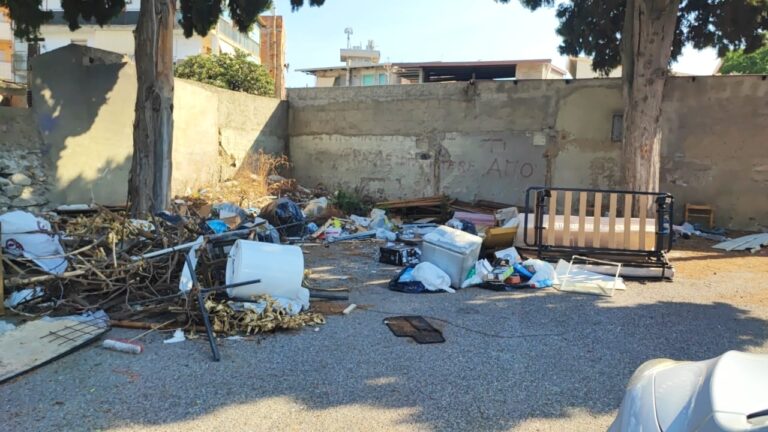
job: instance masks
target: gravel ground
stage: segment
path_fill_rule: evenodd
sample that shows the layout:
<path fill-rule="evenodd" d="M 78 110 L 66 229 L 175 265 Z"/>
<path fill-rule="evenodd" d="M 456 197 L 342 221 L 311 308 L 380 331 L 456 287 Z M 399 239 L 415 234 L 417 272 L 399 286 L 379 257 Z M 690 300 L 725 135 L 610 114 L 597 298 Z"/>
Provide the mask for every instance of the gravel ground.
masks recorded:
<path fill-rule="evenodd" d="M 645 360 L 661 357 L 698 360 L 713 357 L 732 349 L 768 353 L 768 297 L 763 279 L 768 272 L 768 256 L 723 255 L 710 250 L 674 253 L 673 258 L 678 271 L 675 283 L 630 283 L 628 290 L 610 298 L 560 293 L 552 290 L 499 293 L 470 288 L 456 294 L 410 295 L 388 291 L 385 285 L 398 269 L 375 263 L 375 244 L 366 242 L 304 248 L 317 287 L 350 287 L 352 302 L 371 305 L 372 311 L 357 310 L 349 316 L 331 316 L 323 327 L 263 337 L 255 341 L 221 341 L 222 361 L 214 364 L 204 338 L 166 346 L 160 341 L 169 335 L 151 334 L 144 340 L 147 352 L 136 357 L 91 346 L 0 387 L 3 430 L 164 430 L 206 431 L 213 430 L 586 430 L 604 430 L 614 418 L 630 374 Z M 445 344 L 417 345 L 407 338 L 395 338 L 381 322 L 389 313 L 426 315 L 448 321 L 432 320 L 448 340 Z M 139 333 L 116 329 L 110 335 L 126 337 Z"/>

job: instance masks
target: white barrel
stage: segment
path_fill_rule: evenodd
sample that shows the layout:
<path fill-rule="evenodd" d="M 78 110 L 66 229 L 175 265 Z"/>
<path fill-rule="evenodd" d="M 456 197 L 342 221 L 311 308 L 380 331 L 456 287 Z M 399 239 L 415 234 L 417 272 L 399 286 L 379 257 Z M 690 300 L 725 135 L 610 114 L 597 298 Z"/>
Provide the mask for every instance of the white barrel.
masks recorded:
<path fill-rule="evenodd" d="M 241 286 L 227 290 L 229 297 L 241 299 L 248 299 L 254 296 L 265 294 L 275 297 L 281 297 L 291 299 L 301 299 L 303 289 L 301 285 L 303 277 L 304 267 L 303 253 L 300 247 L 244 240 L 237 240 L 230 251 L 226 269 L 226 285 L 250 280 L 261 279 L 260 283 Z"/>

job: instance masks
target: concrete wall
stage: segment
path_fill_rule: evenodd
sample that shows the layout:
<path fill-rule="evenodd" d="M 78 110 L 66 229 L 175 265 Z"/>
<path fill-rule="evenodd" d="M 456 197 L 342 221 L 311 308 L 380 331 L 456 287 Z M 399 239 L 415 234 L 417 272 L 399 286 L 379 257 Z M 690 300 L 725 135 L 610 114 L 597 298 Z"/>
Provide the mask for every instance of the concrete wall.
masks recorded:
<path fill-rule="evenodd" d="M 49 198 L 52 203 L 74 203 L 95 201 L 102 204 L 120 204 L 125 203 L 132 151 L 132 134 L 136 88 L 135 66 L 121 55 L 87 47 L 70 45 L 37 57 L 33 61 L 33 112 L 43 138 L 43 151 L 52 185 Z M 286 107 L 277 100 L 238 93 L 184 80 L 176 80 L 174 106 L 173 193 L 179 194 L 220 181 L 239 167 L 248 152 L 255 152 L 260 148 L 276 153 L 283 153 L 287 126 Z"/>
<path fill-rule="evenodd" d="M 602 81 L 587 81 L 574 85 L 559 81 L 532 80 L 528 81 L 482 81 L 475 84 L 453 83 L 347 89 L 292 89 L 288 92 L 290 108 L 289 151 L 298 180 L 307 186 L 323 183 L 329 188 L 364 186 L 373 196 L 391 198 L 417 197 L 444 193 L 467 200 L 484 199 L 523 204 L 525 188 L 554 180 L 576 178 L 586 186 L 592 178 L 599 185 L 604 179 L 586 172 L 574 174 L 554 170 L 559 152 L 567 152 L 583 138 L 575 135 L 584 128 L 577 119 L 585 110 L 581 104 L 592 103 L 605 92 Z M 598 122 L 589 129 L 592 137 L 600 135 L 600 140 L 589 139 L 594 151 L 611 156 L 617 147 L 610 142 L 610 114 L 604 120 L 595 112 Z M 578 154 L 579 163 L 588 167 L 592 156 Z M 577 126 L 577 131 L 556 129 Z M 617 82 L 610 91 L 619 92 Z"/>
<path fill-rule="evenodd" d="M 680 215 L 684 203 L 709 203 L 715 207 L 716 222 L 721 226 L 751 229 L 768 228 L 768 81 L 765 76 L 717 76 L 713 77 L 682 77 L 672 79 L 665 91 L 664 115 L 662 119 L 664 131 L 662 154 L 662 188 L 675 196 L 679 203 L 678 210 Z"/>
<path fill-rule="evenodd" d="M 525 188 L 545 184 L 568 187 L 615 188 L 620 185 L 618 163 L 620 143 L 611 140 L 612 116 L 623 113 L 620 80 L 614 79 L 562 81 L 536 80 L 432 84 L 346 89 L 289 89 L 289 150 L 297 179 L 306 186 L 322 184 L 330 188 L 364 187 L 370 195 L 385 198 L 409 198 L 445 193 L 465 200 L 486 199 L 522 205 Z M 768 146 L 768 80 L 746 77 L 671 78 L 668 82 L 664 104 L 662 189 L 676 195 L 679 210 L 685 202 L 707 202 L 716 207 L 717 224 L 733 228 L 754 229 L 768 224 Z"/>

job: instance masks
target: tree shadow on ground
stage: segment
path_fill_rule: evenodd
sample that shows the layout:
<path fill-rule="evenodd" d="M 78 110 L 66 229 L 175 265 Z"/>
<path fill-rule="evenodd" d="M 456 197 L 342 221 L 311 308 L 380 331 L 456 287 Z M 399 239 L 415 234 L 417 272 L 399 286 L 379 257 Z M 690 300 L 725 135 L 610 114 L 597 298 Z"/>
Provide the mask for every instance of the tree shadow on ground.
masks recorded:
<path fill-rule="evenodd" d="M 95 349 L 76 354 L 0 389 L 7 396 L 23 394 L 29 408 L 10 405 L 16 414 L 10 426 L 36 417 L 35 407 L 48 406 L 59 419 L 45 425 L 67 429 L 67 419 L 79 416 L 80 403 L 53 405 L 61 393 L 101 403 L 80 426 L 86 428 L 134 426 L 174 429 L 226 421 L 236 429 L 308 429 L 346 426 L 351 429 L 411 427 L 418 429 L 451 430 L 506 430 L 529 419 L 567 419 L 575 409 L 594 416 L 611 415 L 621 401 L 628 378 L 641 363 L 654 358 L 700 360 L 715 357 L 729 350 L 764 350 L 768 335 L 768 322 L 746 310 L 724 303 L 703 303 L 657 300 L 671 297 L 674 283 L 647 287 L 635 286 L 611 299 L 551 291 L 503 293 L 468 288 L 456 294 L 412 295 L 391 292 L 382 286 L 360 286 L 352 290 L 352 302 L 374 304 L 373 310 L 356 312 L 346 317 L 332 317 L 318 333 L 309 330 L 265 337 L 260 343 L 222 341 L 222 362 L 212 363 L 205 341 L 171 346 L 160 345 L 157 338 L 145 354 L 133 357 Z M 422 346 L 392 335 L 382 323 L 384 317 L 396 314 L 420 314 L 447 320 L 432 322 L 443 330 L 447 343 Z M 342 253 L 333 260 L 311 264 L 329 267 L 328 274 L 356 274 L 344 282 L 351 285 L 394 273 Z M 133 370 L 139 377 L 132 381 L 113 370 Z M 58 388 L 50 393 L 42 390 L 54 378 Z"/>

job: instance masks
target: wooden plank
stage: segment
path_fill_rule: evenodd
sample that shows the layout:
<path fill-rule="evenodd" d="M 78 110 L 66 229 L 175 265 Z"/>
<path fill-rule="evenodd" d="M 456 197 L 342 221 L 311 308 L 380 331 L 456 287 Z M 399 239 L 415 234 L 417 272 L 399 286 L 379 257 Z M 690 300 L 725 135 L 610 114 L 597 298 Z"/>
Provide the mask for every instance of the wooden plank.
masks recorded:
<path fill-rule="evenodd" d="M 609 196 L 609 234 L 608 245 L 611 249 L 616 247 L 616 223 L 617 203 L 618 195 L 612 192 Z"/>
<path fill-rule="evenodd" d="M 596 192 L 594 198 L 593 227 L 593 236 L 592 247 L 600 247 L 601 227 L 602 192 Z"/>
<path fill-rule="evenodd" d="M 633 196 L 630 194 L 624 194 L 624 228 L 623 237 L 624 241 L 623 248 L 626 249 L 632 249 L 631 244 L 631 227 L 632 205 Z"/>
<path fill-rule="evenodd" d="M 570 225 L 571 219 L 572 195 L 573 195 L 572 191 L 566 191 L 564 194 L 564 209 L 563 216 L 564 214 L 563 223 L 564 224 L 563 231 L 563 246 L 570 246 L 571 229 Z"/>
<path fill-rule="evenodd" d="M 549 198 L 548 209 L 549 214 L 548 214 L 547 237 L 547 245 L 554 245 L 555 241 L 555 224 L 557 209 L 557 203 L 558 191 L 551 191 L 551 197 Z"/>
<path fill-rule="evenodd" d="M 639 198 L 639 250 L 645 250 L 646 246 L 646 228 L 648 208 L 648 195 L 641 195 Z"/>
<path fill-rule="evenodd" d="M 587 200 L 587 192 L 583 191 L 579 193 L 579 216 L 578 227 L 577 244 L 581 247 L 585 246 L 585 228 L 586 222 Z"/>

